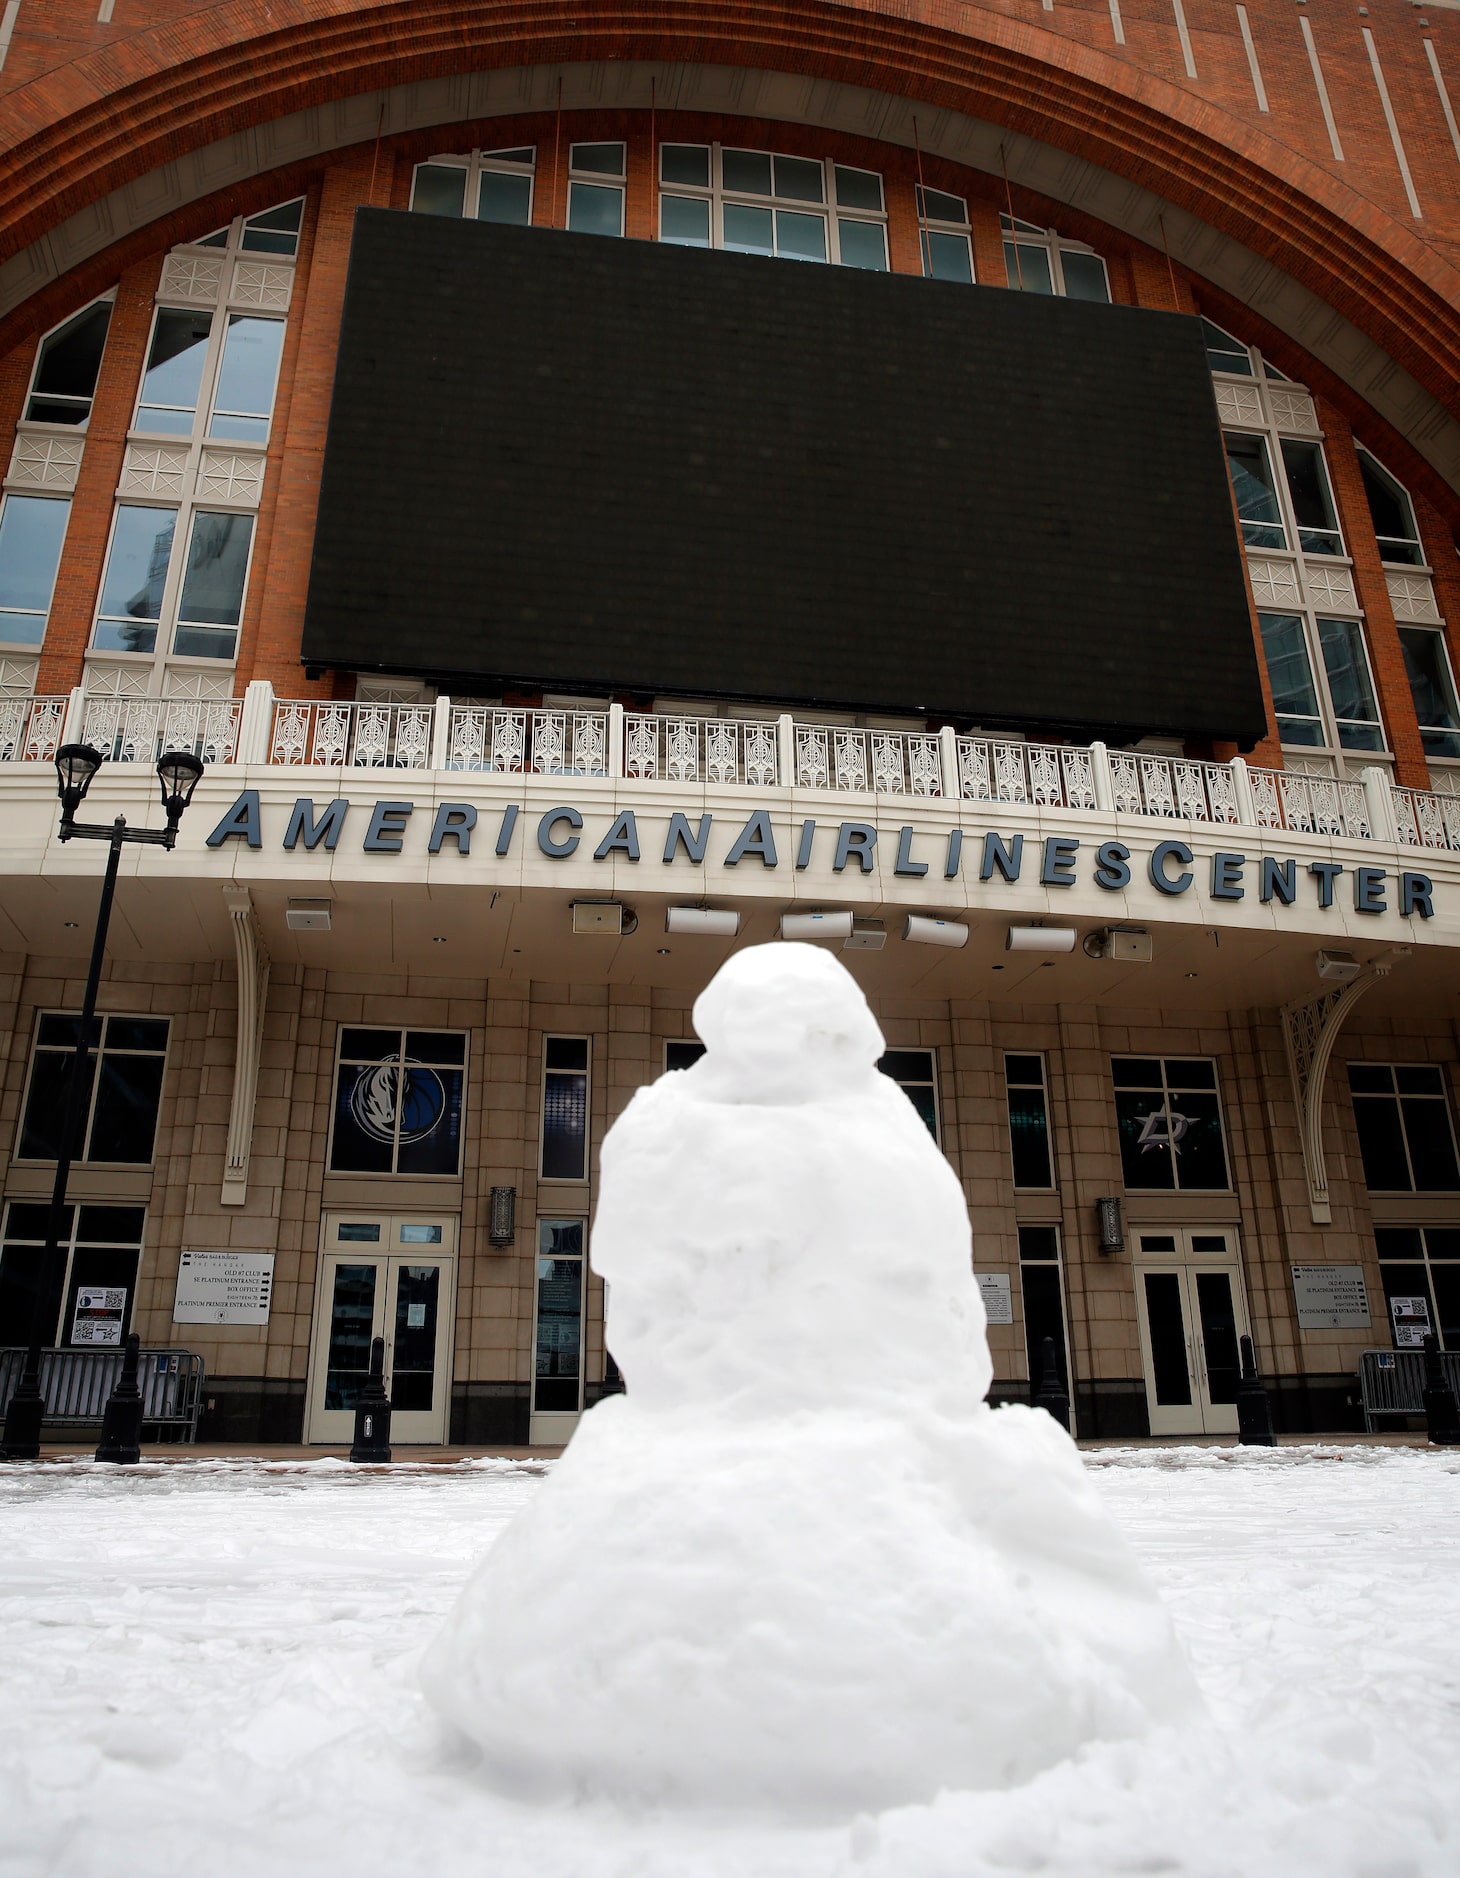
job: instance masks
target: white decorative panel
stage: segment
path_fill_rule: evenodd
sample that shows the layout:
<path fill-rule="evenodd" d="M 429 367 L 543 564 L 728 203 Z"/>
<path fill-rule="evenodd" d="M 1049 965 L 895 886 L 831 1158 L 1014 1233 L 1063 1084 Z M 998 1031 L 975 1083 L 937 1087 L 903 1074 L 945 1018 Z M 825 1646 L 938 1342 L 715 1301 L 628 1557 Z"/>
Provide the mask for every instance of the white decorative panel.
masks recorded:
<path fill-rule="evenodd" d="M 1357 613 L 1359 609 L 1351 570 L 1344 567 L 1310 561 L 1305 562 L 1304 576 L 1311 602 L 1319 610 L 1335 610 Z"/>
<path fill-rule="evenodd" d="M 232 698 L 234 677 L 232 670 L 216 671 L 182 670 L 169 668 L 165 674 L 164 695 L 169 698 L 209 700 L 225 700 Z"/>
<path fill-rule="evenodd" d="M 17 697 L 28 698 L 33 695 L 39 660 L 8 657 L 0 657 L 0 697 Z"/>
<path fill-rule="evenodd" d="M 1387 572 L 1385 578 L 1396 618 L 1401 621 L 1417 621 L 1439 625 L 1441 621 L 1431 578 L 1424 574 Z"/>
<path fill-rule="evenodd" d="M 1293 608 L 1301 605 L 1296 569 L 1292 563 L 1249 556 L 1248 565 L 1254 598 L 1259 607 Z"/>
<path fill-rule="evenodd" d="M 35 487 L 69 492 L 75 489 L 85 441 L 80 436 L 63 438 L 21 433 L 16 437 L 7 481 L 14 486 Z"/>
<path fill-rule="evenodd" d="M 188 462 L 188 449 L 183 447 L 129 445 L 125 456 L 119 493 L 142 493 L 171 496 L 182 496 Z"/>
<path fill-rule="evenodd" d="M 1265 423 L 1260 393 L 1256 386 L 1216 383 L 1214 388 L 1219 414 L 1223 422 L 1262 427 Z"/>
<path fill-rule="evenodd" d="M 1275 425 L 1279 431 L 1308 435 L 1321 434 L 1313 399 L 1308 393 L 1291 388 L 1268 383 L 1267 393 Z"/>
<path fill-rule="evenodd" d="M 241 259 L 236 263 L 230 303 L 282 311 L 289 307 L 294 275 L 293 267 Z"/>
<path fill-rule="evenodd" d="M 198 498 L 255 504 L 259 502 L 266 460 L 262 455 L 243 455 L 207 449 L 203 456 L 198 482 Z"/>
<path fill-rule="evenodd" d="M 88 697 L 141 697 L 146 695 L 152 668 L 151 664 L 115 666 L 88 661 L 85 673 L 85 689 Z"/>
<path fill-rule="evenodd" d="M 158 297 L 166 300 L 197 304 L 213 304 L 218 300 L 223 278 L 224 259 L 220 256 L 202 256 L 172 253 L 164 263 Z"/>

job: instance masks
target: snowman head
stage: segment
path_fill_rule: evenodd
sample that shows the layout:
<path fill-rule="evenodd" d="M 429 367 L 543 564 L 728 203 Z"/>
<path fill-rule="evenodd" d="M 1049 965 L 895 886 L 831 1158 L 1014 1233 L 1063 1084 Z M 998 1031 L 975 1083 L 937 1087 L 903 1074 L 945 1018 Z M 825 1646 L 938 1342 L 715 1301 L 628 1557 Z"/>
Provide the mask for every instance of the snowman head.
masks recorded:
<path fill-rule="evenodd" d="M 693 1072 L 711 1100 L 793 1106 L 846 1093 L 876 1077 L 875 1065 L 886 1043 L 858 985 L 833 956 L 811 944 L 779 942 L 745 949 L 730 958 L 694 1005 L 694 1025 L 708 1052 Z"/>

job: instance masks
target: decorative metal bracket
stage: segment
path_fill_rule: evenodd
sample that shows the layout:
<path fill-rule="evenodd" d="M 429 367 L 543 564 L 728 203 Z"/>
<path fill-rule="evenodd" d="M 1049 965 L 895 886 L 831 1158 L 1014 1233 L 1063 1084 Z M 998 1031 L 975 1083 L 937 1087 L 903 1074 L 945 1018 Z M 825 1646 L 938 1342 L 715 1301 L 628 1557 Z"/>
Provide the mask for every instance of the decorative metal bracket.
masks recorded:
<path fill-rule="evenodd" d="M 249 890 L 228 885 L 223 894 L 231 917 L 237 965 L 238 990 L 236 1052 L 224 1175 L 220 1199 L 222 1205 L 241 1206 L 246 1200 L 257 1083 L 263 1037 L 270 959 L 256 927 Z"/>
<path fill-rule="evenodd" d="M 1322 1132 L 1322 1099 L 1328 1065 L 1339 1033 L 1350 1011 L 1372 986 L 1388 975 L 1395 963 L 1409 956 L 1410 948 L 1400 946 L 1375 960 L 1350 982 L 1283 1007 L 1282 1014 L 1287 1054 L 1299 1116 L 1301 1143 L 1309 1190 L 1311 1219 L 1315 1224 L 1329 1224 L 1332 1218 Z"/>

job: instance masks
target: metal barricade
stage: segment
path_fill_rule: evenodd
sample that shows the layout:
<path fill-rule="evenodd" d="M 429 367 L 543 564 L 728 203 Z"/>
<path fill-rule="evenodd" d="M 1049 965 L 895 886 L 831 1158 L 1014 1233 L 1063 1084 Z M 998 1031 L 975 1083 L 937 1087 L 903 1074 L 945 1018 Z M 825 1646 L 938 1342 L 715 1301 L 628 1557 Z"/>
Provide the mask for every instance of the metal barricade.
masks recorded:
<path fill-rule="evenodd" d="M 1383 1416 L 1424 1416 L 1424 1396 L 1425 1359 L 1423 1350 L 1400 1350 L 1369 1350 L 1361 1353 L 1359 1373 L 1366 1432 L 1375 1432 L 1375 1418 Z M 1460 1398 L 1460 1352 L 1446 1352 L 1440 1358 L 1446 1381 Z"/>
<path fill-rule="evenodd" d="M 45 1350 L 41 1358 L 41 1389 L 46 1403 L 45 1426 L 60 1428 L 101 1423 L 106 1402 L 122 1369 L 122 1350 L 116 1348 L 101 1350 Z M 204 1358 L 187 1350 L 143 1348 L 139 1354 L 139 1381 L 143 1396 L 143 1429 L 152 1431 L 152 1438 L 195 1442 L 205 1377 Z M 23 1348 L 0 1349 L 0 1414 L 5 1410 L 19 1381 L 25 1357 Z"/>

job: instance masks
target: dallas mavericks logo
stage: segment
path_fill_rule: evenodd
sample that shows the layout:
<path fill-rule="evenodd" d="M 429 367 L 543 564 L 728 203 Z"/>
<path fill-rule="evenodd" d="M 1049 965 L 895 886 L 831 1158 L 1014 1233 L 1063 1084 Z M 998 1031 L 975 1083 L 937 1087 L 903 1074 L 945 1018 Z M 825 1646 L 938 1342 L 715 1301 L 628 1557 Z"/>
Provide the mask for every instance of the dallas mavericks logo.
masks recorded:
<path fill-rule="evenodd" d="M 399 1140 L 402 1146 L 420 1141 L 434 1133 L 446 1111 L 446 1093 L 439 1075 L 407 1058 L 402 1070 L 393 1061 L 360 1070 L 350 1097 L 350 1110 L 355 1123 L 366 1136 L 388 1146 L 396 1141 L 397 1102 L 400 1109 Z"/>

